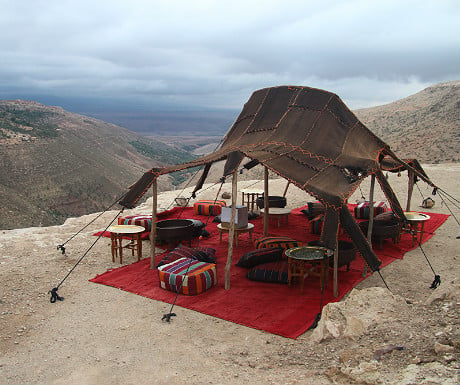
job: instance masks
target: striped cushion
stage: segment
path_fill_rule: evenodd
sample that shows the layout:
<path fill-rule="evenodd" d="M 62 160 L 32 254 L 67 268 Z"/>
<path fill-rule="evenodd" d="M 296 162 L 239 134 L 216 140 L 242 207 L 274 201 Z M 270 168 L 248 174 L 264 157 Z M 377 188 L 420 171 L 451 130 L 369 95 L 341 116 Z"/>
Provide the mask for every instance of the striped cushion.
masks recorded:
<path fill-rule="evenodd" d="M 324 216 L 318 216 L 310 221 L 311 227 L 311 233 L 314 234 L 321 234 L 324 222 Z"/>
<path fill-rule="evenodd" d="M 118 220 L 118 224 L 121 225 L 136 225 L 144 227 L 145 231 L 150 231 L 151 229 L 152 216 L 150 215 L 128 215 L 130 216 L 119 217 Z"/>
<path fill-rule="evenodd" d="M 201 200 L 194 203 L 194 210 L 195 214 L 200 215 L 220 215 L 222 210 L 222 207 L 226 207 L 226 202 L 221 200 Z"/>
<path fill-rule="evenodd" d="M 359 204 L 354 208 L 354 214 L 355 218 L 362 219 L 368 219 L 369 217 L 369 206 L 370 202 L 366 201 Z M 379 202 L 374 203 L 374 216 L 383 213 L 387 211 L 387 207 L 385 202 L 381 201 Z"/>
<path fill-rule="evenodd" d="M 246 275 L 248 279 L 255 281 L 259 281 L 277 283 L 281 283 L 288 284 L 288 270 L 287 261 L 277 261 L 263 264 L 256 266 L 249 271 Z"/>
<path fill-rule="evenodd" d="M 271 247 L 269 248 L 263 248 L 250 251 L 242 256 L 236 264 L 236 265 L 240 267 L 251 268 L 257 265 L 261 264 L 275 261 L 283 259 L 283 249 L 279 248 Z"/>
<path fill-rule="evenodd" d="M 197 261 L 186 258 L 182 258 L 174 262 L 158 267 L 160 286 L 162 288 L 174 292 L 178 292 L 185 295 L 197 295 L 211 288 L 217 284 L 217 280 L 216 265 L 209 263 Z"/>
<path fill-rule="evenodd" d="M 274 247 L 279 248 L 286 250 L 290 248 L 302 246 L 302 242 L 297 241 L 293 239 L 286 237 L 281 237 L 267 236 L 256 239 L 254 243 L 256 248 L 257 249 Z"/>
<path fill-rule="evenodd" d="M 199 247 L 191 248 L 180 244 L 171 251 L 158 263 L 157 267 L 173 262 L 181 258 L 187 258 L 210 263 L 215 263 L 215 259 L 214 257 L 216 250 L 212 248 L 206 247 Z"/>

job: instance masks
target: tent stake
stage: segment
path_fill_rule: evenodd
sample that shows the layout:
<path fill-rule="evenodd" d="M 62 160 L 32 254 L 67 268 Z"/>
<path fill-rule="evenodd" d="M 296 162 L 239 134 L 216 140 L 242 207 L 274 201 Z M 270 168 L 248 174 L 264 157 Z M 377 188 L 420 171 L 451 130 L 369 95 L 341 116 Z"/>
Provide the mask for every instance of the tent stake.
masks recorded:
<path fill-rule="evenodd" d="M 268 167 L 265 166 L 264 169 L 264 209 L 263 226 L 263 230 L 264 236 L 267 236 L 269 231 L 269 205 L 268 178 L 269 174 L 268 171 Z"/>
<path fill-rule="evenodd" d="M 369 220 L 367 236 L 370 247 L 372 248 L 372 233 L 374 217 L 374 204 L 373 200 L 374 200 L 375 178 L 375 174 L 372 174 L 371 179 L 371 183 L 369 201 Z M 364 278 L 367 274 L 367 265 L 365 264 L 362 275 Z"/>
<path fill-rule="evenodd" d="M 155 262 L 156 244 L 155 240 L 156 236 L 156 231 L 157 209 L 157 178 L 155 178 L 152 185 L 152 193 L 153 197 L 152 204 L 152 219 L 150 237 L 150 244 L 151 248 L 150 253 L 150 269 L 153 269 L 155 266 Z"/>
<path fill-rule="evenodd" d="M 229 240 L 228 255 L 226 264 L 225 269 L 225 290 L 230 290 L 230 272 L 232 263 L 233 255 L 233 246 L 235 234 L 235 223 L 236 211 L 237 189 L 237 171 L 234 171 L 232 177 L 232 200 L 231 217 L 229 233 Z"/>

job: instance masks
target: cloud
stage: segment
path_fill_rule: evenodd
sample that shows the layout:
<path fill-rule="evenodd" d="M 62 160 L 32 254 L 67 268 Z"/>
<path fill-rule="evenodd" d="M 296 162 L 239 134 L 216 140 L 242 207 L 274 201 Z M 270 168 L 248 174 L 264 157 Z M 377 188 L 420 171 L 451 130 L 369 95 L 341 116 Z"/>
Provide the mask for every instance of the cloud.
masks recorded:
<path fill-rule="evenodd" d="M 2 54 L 0 72 L 1 98 L 43 94 L 137 101 L 154 107 L 159 105 L 240 108 L 254 90 L 263 87 L 284 84 L 313 86 L 336 92 L 353 107 L 387 102 L 406 96 L 431 84 L 460 78 L 460 4 L 457 0 L 419 1 L 370 1 L 358 0 L 336 1 L 239 1 L 225 2 L 210 0 L 179 1 L 117 0 L 88 1 L 44 0 L 25 2 L 7 0 L 2 3 L 0 18 L 0 47 Z"/>

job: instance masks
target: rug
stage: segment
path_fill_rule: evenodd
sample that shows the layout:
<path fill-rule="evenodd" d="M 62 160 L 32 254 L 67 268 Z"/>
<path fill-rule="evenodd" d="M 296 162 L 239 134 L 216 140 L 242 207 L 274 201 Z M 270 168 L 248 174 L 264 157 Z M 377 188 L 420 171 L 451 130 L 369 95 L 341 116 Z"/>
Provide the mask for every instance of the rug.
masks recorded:
<path fill-rule="evenodd" d="M 296 338 L 302 334 L 311 326 L 320 310 L 321 290 L 318 277 L 306 277 L 304 287 L 304 295 L 300 294 L 299 285 L 288 286 L 284 284 L 255 282 L 246 278 L 247 269 L 234 265 L 244 253 L 254 249 L 248 234 L 240 234 L 238 247 L 234 247 L 234 253 L 230 279 L 231 285 L 230 290 L 224 290 L 224 270 L 227 259 L 228 247 L 228 234 L 224 234 L 220 243 L 216 224 L 209 220 L 206 229 L 211 233 L 210 237 L 195 241 L 199 246 L 215 248 L 218 278 L 217 286 L 197 296 L 178 295 L 176 305 L 242 325 L 290 338 Z M 173 304 L 176 294 L 160 288 L 157 269 L 150 270 L 150 259 L 146 258 L 138 262 L 110 270 L 89 281 L 111 286 L 149 298 Z M 364 279 L 362 273 L 364 266 L 364 260 L 358 255 L 347 272 L 345 266 L 338 270 L 338 297 L 333 297 L 332 269 L 330 273 L 329 285 L 324 292 L 323 304 L 340 301 L 344 295 Z M 305 243 L 318 239 L 318 235 L 311 234 L 309 221 L 301 211 L 304 207 L 292 211 L 289 217 L 289 224 L 278 227 L 276 222 L 270 222 L 269 234 L 290 237 Z M 395 246 L 390 240 L 384 241 L 383 250 L 376 250 L 376 254 L 382 262 L 382 268 L 396 259 L 402 259 L 405 253 L 413 249 L 411 235 L 403 234 L 399 243 Z M 426 222 L 423 243 L 434 235 L 434 231 L 447 219 L 449 215 L 429 213 L 431 219 Z M 254 224 L 253 240 L 263 234 L 263 221 L 260 217 L 249 222 Z M 186 208 L 180 218 L 198 219 L 206 223 L 206 217 L 195 215 L 192 208 Z M 162 215 L 162 219 L 177 218 L 178 210 Z M 155 257 L 157 263 L 165 256 L 160 254 Z M 348 240 L 345 235 L 341 239 Z"/>

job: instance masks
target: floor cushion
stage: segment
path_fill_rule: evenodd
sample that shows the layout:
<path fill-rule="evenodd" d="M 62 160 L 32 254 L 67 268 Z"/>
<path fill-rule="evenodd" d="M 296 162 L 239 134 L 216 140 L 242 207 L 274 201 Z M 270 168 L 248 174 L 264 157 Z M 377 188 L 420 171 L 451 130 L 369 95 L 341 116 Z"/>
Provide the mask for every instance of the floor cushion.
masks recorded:
<path fill-rule="evenodd" d="M 189 247 L 180 244 L 171 251 L 158 263 L 157 267 L 173 262 L 181 258 L 188 258 L 204 262 L 215 263 L 214 255 L 216 250 L 212 248 L 206 247 L 197 247 L 193 248 Z"/>
<path fill-rule="evenodd" d="M 211 288 L 217 284 L 217 280 L 216 265 L 210 263 L 197 261 L 187 258 L 182 258 L 170 263 L 159 267 L 158 270 L 160 287 L 170 291 L 186 295 L 197 295 Z"/>
<path fill-rule="evenodd" d="M 236 264 L 236 265 L 240 267 L 251 268 L 257 265 L 265 263 L 272 262 L 283 259 L 283 248 L 271 247 L 269 248 L 264 248 L 253 250 L 243 255 Z"/>
<path fill-rule="evenodd" d="M 271 247 L 280 248 L 286 250 L 295 247 L 303 246 L 302 242 L 297 241 L 288 237 L 278 236 L 280 237 L 272 236 L 265 236 L 255 240 L 254 244 L 256 249 L 267 248 L 273 248 Z"/>
<path fill-rule="evenodd" d="M 195 202 L 193 208 L 194 206 L 194 210 L 195 214 L 200 215 L 220 215 L 222 210 L 222 207 L 226 207 L 226 202 L 221 200 L 198 200 L 200 201 Z"/>
<path fill-rule="evenodd" d="M 152 217 L 151 215 L 130 215 L 126 216 L 120 217 L 118 219 L 118 224 L 121 225 L 136 225 L 144 227 L 146 231 L 150 232 L 151 229 Z"/>
<path fill-rule="evenodd" d="M 284 261 L 279 261 L 266 263 L 253 267 L 246 275 L 247 278 L 254 281 L 266 282 L 275 283 L 281 283 L 288 284 L 288 270 L 287 261 L 283 260 Z"/>
<path fill-rule="evenodd" d="M 354 208 L 354 214 L 355 218 L 360 219 L 368 219 L 369 217 L 369 210 L 370 204 L 369 200 L 364 202 L 360 203 Z M 385 202 L 381 201 L 379 202 L 375 202 L 373 208 L 374 206 L 374 217 L 378 215 L 387 211 L 387 207 Z"/>
<path fill-rule="evenodd" d="M 300 211 L 307 216 L 309 220 L 311 220 L 319 215 L 324 214 L 325 212 L 325 206 L 320 202 L 308 202 L 307 204 L 307 208 Z"/>

